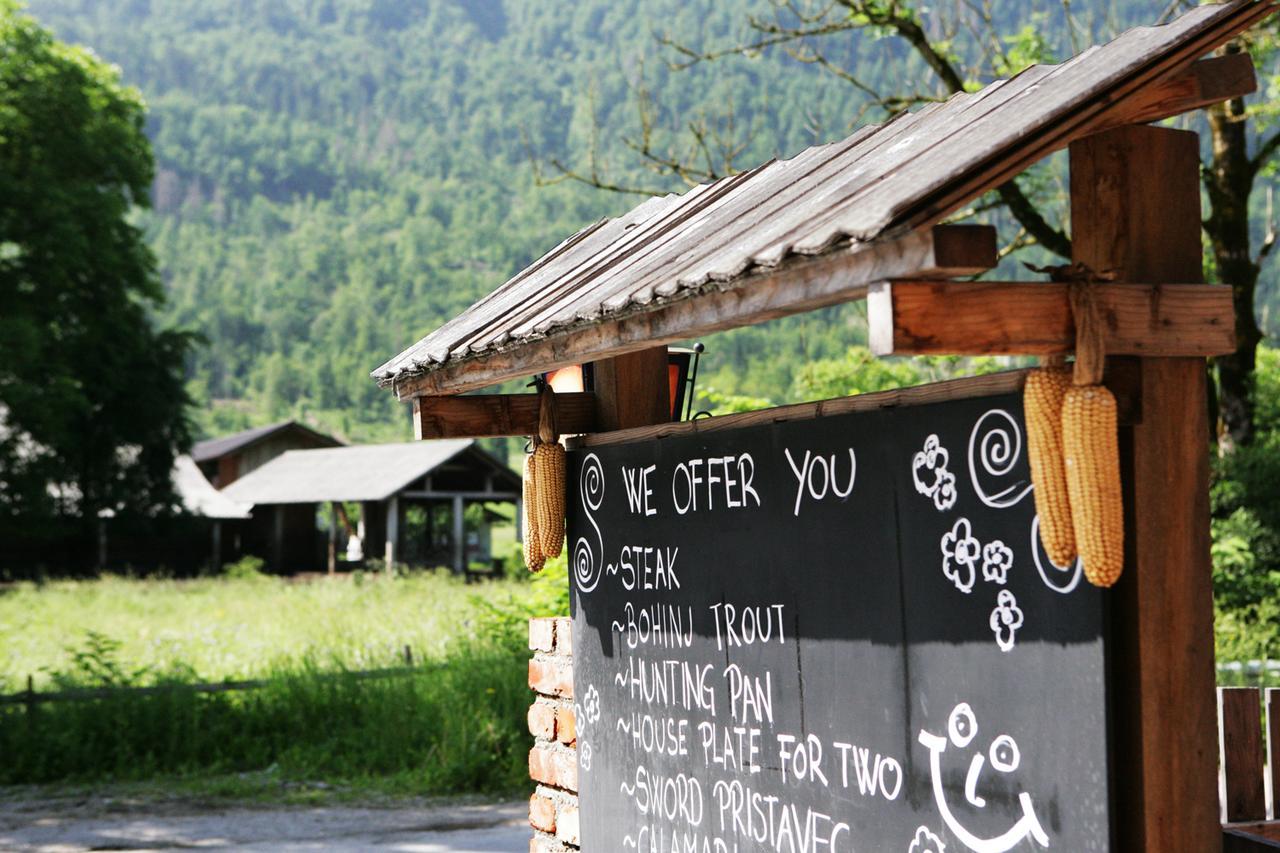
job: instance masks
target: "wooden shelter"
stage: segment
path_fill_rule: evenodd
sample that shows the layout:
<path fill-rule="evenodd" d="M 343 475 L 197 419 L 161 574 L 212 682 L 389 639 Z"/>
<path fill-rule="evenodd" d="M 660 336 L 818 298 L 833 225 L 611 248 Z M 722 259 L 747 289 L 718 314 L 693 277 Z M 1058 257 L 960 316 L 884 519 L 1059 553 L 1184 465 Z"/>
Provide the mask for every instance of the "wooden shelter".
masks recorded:
<path fill-rule="evenodd" d="M 360 538 L 363 556 L 380 555 L 388 566 L 408 560 L 424 565 L 447 565 L 462 574 L 471 562 L 491 560 L 486 531 L 469 543 L 464 521 L 466 507 L 472 503 L 512 503 L 518 507 L 521 497 L 519 476 L 473 441 L 458 439 L 419 443 L 370 445 L 288 451 L 236 481 L 219 493 L 229 500 L 254 505 L 249 552 L 266 554 L 273 571 L 313 571 L 326 563 L 332 572 L 340 554 L 340 530 L 347 527 Z M 405 517 L 411 505 L 424 508 L 427 528 L 416 539 L 407 535 Z M 327 559 L 316 524 L 317 506 L 329 503 Z M 347 521 L 343 504 L 360 504 L 359 528 Z"/>
<path fill-rule="evenodd" d="M 997 264 L 994 228 L 947 223 L 949 216 L 1053 152 L 1069 150 L 1073 260 L 1117 277 L 1094 287 L 1106 324 L 1107 382 L 1120 403 L 1127 569 L 1108 597 L 1110 744 L 1114 769 L 1113 849 L 1127 851 L 1221 851 L 1208 506 L 1208 431 L 1205 358 L 1234 350 L 1232 289 L 1203 283 L 1198 136 L 1150 123 L 1255 91 L 1255 72 L 1247 53 L 1209 54 L 1274 11 L 1271 3 L 1233 2 L 1198 8 L 1165 26 L 1136 29 L 1057 66 L 1042 66 L 799 154 L 683 193 L 649 200 L 620 218 L 601 222 L 575 234 L 464 313 L 372 372 L 378 382 L 413 404 L 420 436 L 529 435 L 537 429 L 533 395 L 457 395 L 501 382 L 583 362 L 595 363 L 595 390 L 561 399 L 560 431 L 581 434 L 580 448 L 634 442 L 915 402 L 972 397 L 1020 387 L 1020 372 L 684 423 L 670 422 L 665 344 L 857 299 L 867 299 L 872 348 L 879 354 L 1067 354 L 1075 347 L 1068 285 L 1043 281 L 967 281 Z"/>

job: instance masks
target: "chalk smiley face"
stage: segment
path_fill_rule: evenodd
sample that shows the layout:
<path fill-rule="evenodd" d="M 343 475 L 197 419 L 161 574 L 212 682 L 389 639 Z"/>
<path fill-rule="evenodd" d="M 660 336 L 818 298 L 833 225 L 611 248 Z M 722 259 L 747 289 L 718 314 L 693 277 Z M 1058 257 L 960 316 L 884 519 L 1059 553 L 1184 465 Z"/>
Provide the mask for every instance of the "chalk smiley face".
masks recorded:
<path fill-rule="evenodd" d="M 975 715 L 968 703 L 959 703 L 949 715 L 946 736 L 937 735 L 921 730 L 918 741 L 930 751 L 930 767 L 934 797 L 940 813 L 948 828 L 964 845 L 976 853 L 1003 853 L 1010 850 L 1027 837 L 1031 837 L 1043 847 L 1049 847 L 1049 839 L 1035 814 L 1031 795 L 1023 790 L 1018 796 L 1023 815 L 1005 832 L 993 837 L 983 838 L 970 831 L 958 820 L 949 803 L 943 786 L 941 762 L 942 755 L 951 747 L 960 750 L 970 749 L 977 737 L 978 727 Z M 965 798 L 970 806 L 977 809 L 984 809 L 987 803 L 979 790 L 979 783 L 988 764 L 993 771 L 1003 774 L 1013 773 L 1021 764 L 1021 755 L 1017 743 L 1010 735 L 1000 734 L 991 741 L 986 750 L 975 749 L 966 777 Z"/>

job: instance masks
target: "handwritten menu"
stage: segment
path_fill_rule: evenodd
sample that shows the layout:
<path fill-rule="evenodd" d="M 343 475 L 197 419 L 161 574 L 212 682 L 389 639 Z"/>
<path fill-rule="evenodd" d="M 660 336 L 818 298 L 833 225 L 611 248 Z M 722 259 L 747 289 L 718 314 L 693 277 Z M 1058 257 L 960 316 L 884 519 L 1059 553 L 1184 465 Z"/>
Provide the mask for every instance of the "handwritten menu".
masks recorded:
<path fill-rule="evenodd" d="M 766 425 L 573 451 L 568 476 L 581 831 L 583 850 L 655 853 L 847 853 L 851 851 L 933 853 L 1111 849 L 1103 594 L 1083 581 L 1080 565 L 1055 566 L 1039 545 L 1020 394 Z"/>

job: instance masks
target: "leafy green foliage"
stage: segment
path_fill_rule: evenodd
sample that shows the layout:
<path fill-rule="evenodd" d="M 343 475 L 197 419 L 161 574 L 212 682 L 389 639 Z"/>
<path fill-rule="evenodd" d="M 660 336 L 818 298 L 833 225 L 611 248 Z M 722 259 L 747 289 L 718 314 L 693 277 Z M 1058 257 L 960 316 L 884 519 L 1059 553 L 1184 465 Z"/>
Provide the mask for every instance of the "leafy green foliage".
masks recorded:
<path fill-rule="evenodd" d="M 67 512 L 93 520 L 99 510 L 149 511 L 173 501 L 169 481 L 174 455 L 190 442 L 183 371 L 191 337 L 181 331 L 156 331 L 148 314 L 164 302 L 153 256 L 130 213 L 147 202 L 154 171 L 150 145 L 144 133 L 144 108 L 139 92 L 120 83 L 118 71 L 84 49 L 61 44 L 9 0 L 0 0 L 0 307 L 0 537 L 20 528 L 30 535 L 32 522 Z"/>
<path fill-rule="evenodd" d="M 1257 396 L 1258 414 L 1258 435 L 1254 443 L 1215 460 L 1211 496 L 1215 604 L 1217 608 L 1216 634 L 1219 658 L 1232 660 L 1280 658 L 1280 350 L 1263 346 L 1259 352 Z"/>

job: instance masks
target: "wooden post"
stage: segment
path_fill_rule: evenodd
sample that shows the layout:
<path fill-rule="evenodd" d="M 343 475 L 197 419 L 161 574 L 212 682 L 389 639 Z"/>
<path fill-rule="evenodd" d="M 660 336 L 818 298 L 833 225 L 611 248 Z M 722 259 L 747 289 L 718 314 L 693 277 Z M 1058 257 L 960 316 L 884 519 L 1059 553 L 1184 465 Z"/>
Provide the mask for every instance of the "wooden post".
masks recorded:
<path fill-rule="evenodd" d="M 284 536 L 286 507 L 282 504 L 275 504 L 273 508 L 273 523 L 271 556 L 273 571 L 279 572 L 283 571 L 284 555 Z"/>
<path fill-rule="evenodd" d="M 212 523 L 212 528 L 211 532 L 212 540 L 211 547 L 212 555 L 210 568 L 215 572 L 219 570 L 222 564 L 221 558 L 222 550 L 222 524 L 221 520 L 215 519 Z"/>
<path fill-rule="evenodd" d="M 1205 362 L 1199 358 L 1139 358 L 1142 406 L 1140 423 L 1121 432 L 1122 468 L 1125 486 L 1126 568 L 1112 595 L 1111 667 L 1114 735 L 1116 850 L 1205 853 L 1223 849 L 1218 806 L 1214 649 L 1208 501 L 1208 434 Z M 1194 133 L 1147 126 L 1129 126 L 1102 133 L 1070 145 L 1073 258 L 1098 271 L 1115 270 L 1124 281 L 1155 283 L 1202 281 L 1198 136 Z"/>
<path fill-rule="evenodd" d="M 393 571 L 397 554 L 399 527 L 399 505 L 398 496 L 393 496 L 385 502 L 386 522 L 386 533 L 384 551 L 385 568 L 387 572 Z"/>
<path fill-rule="evenodd" d="M 1266 688 L 1264 692 L 1266 732 L 1266 763 L 1267 767 L 1266 786 L 1267 799 L 1270 804 L 1269 818 L 1275 821 L 1280 811 L 1276 799 L 1280 794 L 1280 755 L 1280 688 Z M 1264 679 L 1266 673 L 1264 660 Z"/>
<path fill-rule="evenodd" d="M 1217 689 L 1218 698 L 1220 765 L 1223 815 L 1226 822 L 1261 821 L 1266 818 L 1263 758 L 1264 748 L 1260 715 L 1261 697 L 1259 687 L 1221 687 Z"/>
<path fill-rule="evenodd" d="M 594 389 L 597 403 L 596 427 L 601 432 L 671 422 L 671 410 L 667 347 L 658 346 L 600 361 L 594 363 Z"/>
<path fill-rule="evenodd" d="M 465 561 L 465 521 L 464 517 L 465 507 L 463 498 L 459 495 L 455 495 L 452 500 L 453 562 L 454 571 L 459 574 L 464 574 L 467 567 Z"/>
<path fill-rule="evenodd" d="M 329 502 L 330 511 L 327 552 L 327 570 L 328 574 L 332 575 L 336 573 L 337 558 L 337 518 L 336 503 L 332 501 Z"/>

